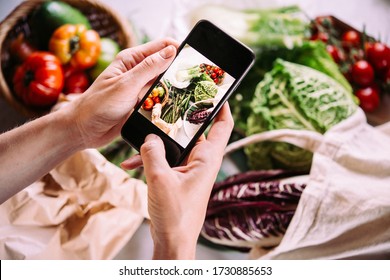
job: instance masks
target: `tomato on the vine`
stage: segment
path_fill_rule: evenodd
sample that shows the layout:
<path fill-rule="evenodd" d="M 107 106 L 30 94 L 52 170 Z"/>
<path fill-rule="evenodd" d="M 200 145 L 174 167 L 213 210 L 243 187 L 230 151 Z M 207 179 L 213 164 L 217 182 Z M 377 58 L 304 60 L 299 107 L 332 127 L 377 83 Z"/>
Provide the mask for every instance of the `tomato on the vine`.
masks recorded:
<path fill-rule="evenodd" d="M 337 47 L 333 45 L 327 45 L 326 48 L 328 52 L 336 63 L 338 63 L 344 59 L 344 55 L 342 51 Z"/>
<path fill-rule="evenodd" d="M 384 81 L 389 87 L 390 85 L 390 68 L 389 68 L 386 73 L 384 77 Z"/>
<path fill-rule="evenodd" d="M 355 63 L 352 67 L 351 72 L 352 78 L 355 83 L 361 86 L 367 86 L 371 84 L 373 82 L 374 78 L 374 71 L 372 67 L 368 62 L 364 60 L 360 60 Z"/>
<path fill-rule="evenodd" d="M 322 41 L 326 43 L 329 41 L 329 35 L 326 33 L 322 32 L 318 32 L 313 35 L 312 35 L 310 39 L 314 41 Z"/>
<path fill-rule="evenodd" d="M 379 97 L 379 90 L 377 86 L 369 86 L 369 87 L 358 89 L 355 93 L 355 94 L 358 98 L 360 102 L 360 107 L 366 112 L 373 112 L 379 105 L 380 100 Z"/>
<path fill-rule="evenodd" d="M 353 30 L 349 30 L 344 33 L 343 34 L 341 39 L 342 41 L 343 46 L 347 48 L 356 47 L 360 46 L 361 40 L 359 33 Z"/>
<path fill-rule="evenodd" d="M 388 47 L 384 44 L 379 42 L 374 42 L 376 43 L 370 43 L 366 44 L 366 49 L 367 59 L 372 65 L 376 71 L 380 74 L 385 74 L 387 69 L 390 69 L 390 48 Z"/>

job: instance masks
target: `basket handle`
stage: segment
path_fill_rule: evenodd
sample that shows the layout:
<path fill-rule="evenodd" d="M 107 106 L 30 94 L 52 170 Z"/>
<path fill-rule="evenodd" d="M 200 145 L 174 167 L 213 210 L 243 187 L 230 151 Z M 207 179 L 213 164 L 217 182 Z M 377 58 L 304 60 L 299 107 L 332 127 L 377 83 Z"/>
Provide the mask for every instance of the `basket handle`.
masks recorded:
<path fill-rule="evenodd" d="M 324 136 L 318 132 L 305 130 L 281 129 L 278 130 L 268 131 L 252 135 L 239 140 L 228 145 L 225 149 L 225 156 L 230 153 L 231 153 L 248 145 L 258 143 L 258 142 L 269 141 L 286 142 L 302 148 L 309 151 L 313 152 L 313 153 L 319 149 L 319 147 L 323 141 Z"/>

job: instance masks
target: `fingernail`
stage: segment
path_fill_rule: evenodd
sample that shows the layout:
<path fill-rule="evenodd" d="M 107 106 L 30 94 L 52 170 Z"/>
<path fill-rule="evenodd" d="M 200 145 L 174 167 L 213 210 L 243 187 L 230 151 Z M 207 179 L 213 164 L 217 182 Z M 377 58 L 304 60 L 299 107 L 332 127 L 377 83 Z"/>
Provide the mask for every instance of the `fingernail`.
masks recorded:
<path fill-rule="evenodd" d="M 158 140 L 159 137 L 157 135 L 153 134 L 150 134 L 146 136 L 145 141 L 145 142 L 149 142 Z"/>
<path fill-rule="evenodd" d="M 175 48 L 171 45 L 170 45 L 166 47 L 159 52 L 160 56 L 164 59 L 167 59 L 173 56 L 174 54 L 175 56 Z"/>

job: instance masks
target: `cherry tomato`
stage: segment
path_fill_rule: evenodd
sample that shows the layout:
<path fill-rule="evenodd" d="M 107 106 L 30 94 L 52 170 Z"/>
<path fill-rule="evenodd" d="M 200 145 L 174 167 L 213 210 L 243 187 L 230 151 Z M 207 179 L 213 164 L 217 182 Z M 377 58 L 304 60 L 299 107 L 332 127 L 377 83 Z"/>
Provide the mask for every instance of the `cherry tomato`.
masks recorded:
<path fill-rule="evenodd" d="M 152 97 L 154 98 L 152 99 L 155 104 L 160 103 L 161 103 L 161 100 L 159 96 L 154 96 L 156 97 Z"/>
<path fill-rule="evenodd" d="M 355 83 L 361 86 L 367 86 L 371 84 L 373 82 L 374 78 L 374 71 L 372 67 L 368 62 L 364 60 L 360 60 L 355 63 L 352 67 L 351 72 L 352 78 Z"/>
<path fill-rule="evenodd" d="M 384 77 L 384 80 L 385 84 L 389 85 L 390 87 L 390 67 L 387 71 L 387 72 Z"/>
<path fill-rule="evenodd" d="M 353 30 L 352 30 L 345 32 L 342 36 L 342 40 L 343 46 L 347 48 L 352 47 L 356 47 L 360 45 L 361 41 L 361 39 L 359 33 Z"/>
<path fill-rule="evenodd" d="M 317 33 L 313 35 L 312 35 L 310 39 L 314 41 L 322 41 L 326 43 L 327 41 L 328 43 L 329 38 L 328 34 L 327 34 L 323 32 L 319 32 Z"/>
<path fill-rule="evenodd" d="M 315 23 L 318 25 L 320 25 L 328 29 L 333 26 L 333 19 L 331 17 L 327 16 L 320 16 L 315 19 Z"/>
<path fill-rule="evenodd" d="M 358 98 L 360 102 L 360 107 L 366 112 L 373 112 L 379 105 L 379 92 L 378 87 L 374 86 L 358 89 L 355 93 L 355 94 Z"/>
<path fill-rule="evenodd" d="M 142 107 L 143 107 L 144 110 L 148 111 L 152 110 L 153 106 L 154 106 L 154 102 L 153 102 L 152 98 L 148 97 L 144 102 Z"/>
<path fill-rule="evenodd" d="M 383 78 L 383 90 L 388 93 L 390 93 L 390 70 L 389 68 L 387 72 Z"/>
<path fill-rule="evenodd" d="M 336 46 L 332 45 L 327 45 L 326 49 L 327 49 L 328 52 L 332 57 L 335 62 L 338 63 L 342 60 L 343 60 L 344 55 L 343 54 Z"/>
<path fill-rule="evenodd" d="M 376 43 L 370 43 L 366 44 L 366 49 L 367 59 L 372 65 L 376 71 L 380 74 L 385 74 L 386 70 L 390 68 L 390 48 L 388 47 L 384 44 L 379 42 L 374 42 Z"/>

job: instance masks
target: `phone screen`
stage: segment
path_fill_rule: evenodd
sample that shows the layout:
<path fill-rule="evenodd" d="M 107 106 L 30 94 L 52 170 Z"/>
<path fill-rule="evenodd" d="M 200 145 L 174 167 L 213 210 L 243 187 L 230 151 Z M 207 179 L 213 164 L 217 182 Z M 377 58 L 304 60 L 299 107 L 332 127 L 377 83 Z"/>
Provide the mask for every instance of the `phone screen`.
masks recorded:
<path fill-rule="evenodd" d="M 148 97 L 138 111 L 141 114 L 176 142 L 185 149 L 189 143 L 226 93 L 235 80 L 231 75 L 193 48 L 188 44 L 186 44 L 168 69 L 150 93 Z"/>

